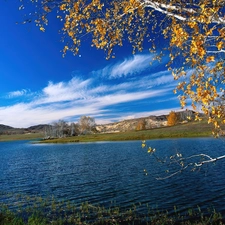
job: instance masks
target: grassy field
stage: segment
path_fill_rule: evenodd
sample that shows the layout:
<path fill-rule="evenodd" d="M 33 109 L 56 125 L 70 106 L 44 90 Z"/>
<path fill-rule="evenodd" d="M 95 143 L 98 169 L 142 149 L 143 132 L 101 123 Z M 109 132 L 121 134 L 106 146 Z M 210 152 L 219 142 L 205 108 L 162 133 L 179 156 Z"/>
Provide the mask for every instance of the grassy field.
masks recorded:
<path fill-rule="evenodd" d="M 0 135 L 0 142 L 3 141 L 21 140 L 30 140 L 43 138 L 43 134 L 41 133 L 28 133 L 26 134 L 21 134 L 5 135 Z"/>
<path fill-rule="evenodd" d="M 149 130 L 137 131 L 133 131 L 117 133 L 100 134 L 84 135 L 79 136 L 62 138 L 58 139 L 46 140 L 42 142 L 46 143 L 59 143 L 78 142 L 82 142 L 105 141 L 115 141 L 138 140 L 156 139 L 165 138 L 170 138 L 193 137 L 207 137 L 212 136 L 212 126 L 203 121 L 204 122 L 192 122 L 185 124 L 181 124 L 171 127 L 165 127 Z"/>

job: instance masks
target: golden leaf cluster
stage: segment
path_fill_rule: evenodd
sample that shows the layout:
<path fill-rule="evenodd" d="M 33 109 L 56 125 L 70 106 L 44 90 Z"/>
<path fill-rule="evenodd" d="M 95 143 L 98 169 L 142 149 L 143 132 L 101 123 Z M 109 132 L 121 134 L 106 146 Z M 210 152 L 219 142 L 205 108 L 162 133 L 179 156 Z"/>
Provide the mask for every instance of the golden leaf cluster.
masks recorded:
<path fill-rule="evenodd" d="M 167 124 L 168 126 L 172 126 L 176 125 L 178 121 L 178 117 L 176 113 L 173 111 L 171 111 L 167 117 Z"/>

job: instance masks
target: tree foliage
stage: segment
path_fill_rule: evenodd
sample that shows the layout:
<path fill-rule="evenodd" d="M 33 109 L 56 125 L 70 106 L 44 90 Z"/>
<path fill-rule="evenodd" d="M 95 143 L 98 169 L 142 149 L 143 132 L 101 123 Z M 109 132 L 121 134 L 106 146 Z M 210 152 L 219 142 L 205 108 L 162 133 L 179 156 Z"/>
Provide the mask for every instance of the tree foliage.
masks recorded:
<path fill-rule="evenodd" d="M 92 129 L 93 130 L 95 126 L 95 119 L 93 117 L 85 116 L 81 116 L 79 122 L 78 121 L 80 133 L 83 134 L 91 133 Z"/>
<path fill-rule="evenodd" d="M 74 128 L 74 123 L 69 124 L 63 120 L 59 120 L 58 122 L 55 122 L 50 125 L 46 126 L 45 129 L 45 137 L 46 139 L 51 138 L 61 138 L 67 136 L 71 136 L 76 135 L 79 133 L 75 133 Z"/>
<path fill-rule="evenodd" d="M 146 128 L 146 123 L 144 119 L 140 119 L 142 120 L 139 120 L 136 128 L 137 131 L 141 130 L 145 130 Z"/>
<path fill-rule="evenodd" d="M 208 117 L 208 122 L 214 124 L 216 134 L 220 126 L 220 122 L 225 123 L 225 108 L 224 104 L 225 98 L 224 80 L 225 74 L 225 19 L 224 15 L 225 9 L 225 0 L 192 0 L 188 1 L 176 0 L 114 0 L 110 1 L 96 0 L 30 0 L 35 6 L 36 10 L 33 15 L 36 16 L 36 22 L 42 32 L 48 23 L 48 14 L 55 11 L 58 17 L 64 24 L 62 29 L 65 42 L 65 46 L 63 50 L 64 55 L 68 51 L 78 54 L 84 35 L 90 35 L 92 42 L 92 46 L 102 49 L 106 52 L 106 58 L 115 57 L 113 53 L 116 46 L 122 46 L 125 39 L 132 44 L 134 54 L 136 50 L 143 51 L 143 41 L 148 41 L 150 46 L 149 51 L 157 53 L 156 58 L 159 58 L 162 54 L 159 43 L 156 40 L 163 38 L 168 42 L 168 47 L 164 49 L 166 53 L 169 51 L 170 60 L 167 65 L 175 80 L 179 80 L 178 85 L 174 92 L 179 94 L 181 106 L 184 107 L 190 98 L 193 109 L 203 111 Z M 198 113 L 195 118 L 198 119 Z"/>
<path fill-rule="evenodd" d="M 95 125 L 95 120 L 93 117 L 85 116 L 81 116 L 77 124 L 73 122 L 69 124 L 63 120 L 60 120 L 57 122 L 52 123 L 52 124 L 45 127 L 45 137 L 46 139 L 51 138 L 60 138 L 70 136 L 76 136 L 80 134 L 87 134 L 92 132 L 95 131 L 94 128 L 96 124 Z"/>
<path fill-rule="evenodd" d="M 171 111 L 167 117 L 167 124 L 168 126 L 172 126 L 176 125 L 178 121 L 178 117 L 176 113 L 173 111 Z"/>

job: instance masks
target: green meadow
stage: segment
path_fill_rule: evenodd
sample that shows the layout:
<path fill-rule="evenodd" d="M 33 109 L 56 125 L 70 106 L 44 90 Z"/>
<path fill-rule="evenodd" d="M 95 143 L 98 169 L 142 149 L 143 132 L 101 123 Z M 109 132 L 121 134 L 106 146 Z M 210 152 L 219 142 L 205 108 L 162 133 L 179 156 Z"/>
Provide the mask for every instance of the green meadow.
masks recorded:
<path fill-rule="evenodd" d="M 43 138 L 43 133 L 27 133 L 25 134 L 18 134 L 4 135 L 0 135 L 0 142 L 2 141 L 6 141 L 27 140 L 39 139 Z"/>

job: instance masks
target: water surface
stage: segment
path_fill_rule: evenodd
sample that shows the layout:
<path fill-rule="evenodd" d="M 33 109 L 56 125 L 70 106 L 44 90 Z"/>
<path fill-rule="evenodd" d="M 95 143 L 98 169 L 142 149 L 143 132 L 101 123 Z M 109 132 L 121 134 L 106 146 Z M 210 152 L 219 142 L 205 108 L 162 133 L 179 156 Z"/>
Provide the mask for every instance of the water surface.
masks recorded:
<path fill-rule="evenodd" d="M 165 180 L 159 181 L 155 179 L 159 176 L 163 177 L 167 175 L 165 172 L 167 166 L 156 161 L 154 157 L 146 153 L 146 149 L 141 149 L 141 141 L 117 142 L 82 143 L 64 144 L 32 144 L 26 141 L 17 141 L 13 142 L 0 142 L 0 192 L 19 193 L 31 196 L 53 196 L 59 200 L 69 200 L 78 204 L 87 201 L 93 204 L 99 204 L 107 206 L 112 202 L 116 202 L 120 207 L 128 207 L 135 203 L 148 203 L 151 207 L 170 210 L 175 206 L 185 209 L 199 205 L 202 209 L 212 206 L 221 212 L 225 212 L 225 160 L 218 161 L 216 164 L 204 165 L 199 171 L 191 172 L 189 170 Z M 175 139 L 155 140 L 147 141 L 147 144 L 156 149 L 157 157 L 164 158 L 178 152 L 186 157 L 198 153 L 205 153 L 217 157 L 225 152 L 224 140 L 220 140 L 211 138 L 198 138 L 194 139 Z M 145 175 L 144 168 L 149 175 Z"/>

